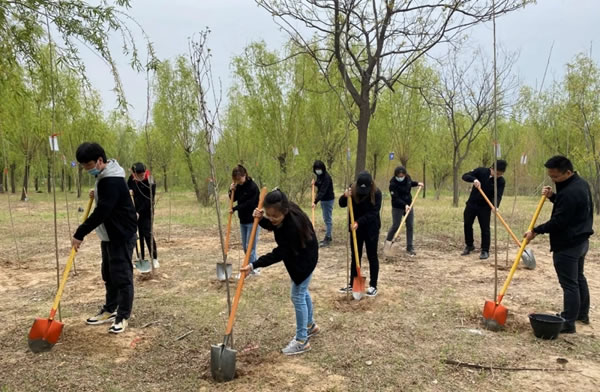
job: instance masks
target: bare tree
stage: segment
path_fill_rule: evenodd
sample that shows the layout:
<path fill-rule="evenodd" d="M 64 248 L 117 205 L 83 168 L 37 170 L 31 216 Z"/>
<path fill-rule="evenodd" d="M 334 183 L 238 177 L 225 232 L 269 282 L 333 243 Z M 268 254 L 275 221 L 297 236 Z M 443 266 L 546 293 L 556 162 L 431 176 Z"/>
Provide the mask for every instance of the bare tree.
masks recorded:
<path fill-rule="evenodd" d="M 321 71 L 344 105 L 348 116 L 358 130 L 355 172 L 365 169 L 367 150 L 367 138 L 369 123 L 376 110 L 378 96 L 385 86 L 393 90 L 401 75 L 416 61 L 438 44 L 453 41 L 467 29 L 476 24 L 488 21 L 493 17 L 513 11 L 527 4 L 531 0 L 417 0 L 255 0 L 258 5 L 272 14 L 276 23 L 289 34 L 296 45 L 315 59 Z M 333 82 L 332 76 L 336 69 L 343 82 L 343 88 Z M 356 110 L 352 110 L 347 95 L 356 106 Z M 299 28 L 297 22 L 303 23 L 305 29 Z"/>
<path fill-rule="evenodd" d="M 468 157 L 472 144 L 493 119 L 494 111 L 494 70 L 492 64 L 480 53 L 475 53 L 468 62 L 461 62 L 458 52 L 454 51 L 448 58 L 448 62 L 444 66 L 440 73 L 440 82 L 427 87 L 427 91 L 422 90 L 428 103 L 439 108 L 445 116 L 447 124 L 453 143 L 452 160 L 453 190 L 453 206 L 458 206 L 459 172 L 463 161 Z M 514 56 L 506 55 L 497 69 L 498 103 L 496 107 L 496 111 L 502 111 L 506 108 L 505 95 L 516 86 L 514 78 L 510 72 L 514 63 Z"/>

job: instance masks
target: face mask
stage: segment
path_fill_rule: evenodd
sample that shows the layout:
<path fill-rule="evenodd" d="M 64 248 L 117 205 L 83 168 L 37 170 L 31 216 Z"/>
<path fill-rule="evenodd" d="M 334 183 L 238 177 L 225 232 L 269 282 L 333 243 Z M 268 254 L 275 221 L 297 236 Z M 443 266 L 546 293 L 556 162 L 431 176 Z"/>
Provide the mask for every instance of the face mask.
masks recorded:
<path fill-rule="evenodd" d="M 321 170 L 315 170 L 315 173 L 318 175 L 320 175 L 324 172 Z"/>
<path fill-rule="evenodd" d="M 403 182 L 405 179 L 405 177 L 395 177 L 398 182 Z"/>
<path fill-rule="evenodd" d="M 94 167 L 93 169 L 88 170 L 88 173 L 93 176 L 96 176 L 102 172 L 98 169 Z"/>

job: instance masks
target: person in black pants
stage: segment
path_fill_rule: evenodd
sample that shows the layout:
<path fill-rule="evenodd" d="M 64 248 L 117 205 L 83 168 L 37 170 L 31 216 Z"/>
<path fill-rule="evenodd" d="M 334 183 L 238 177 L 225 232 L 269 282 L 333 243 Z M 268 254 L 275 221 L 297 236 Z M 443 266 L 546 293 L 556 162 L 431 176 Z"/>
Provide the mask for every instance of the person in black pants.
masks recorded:
<path fill-rule="evenodd" d="M 575 321 L 580 321 L 585 324 L 589 324 L 590 297 L 587 281 L 584 275 L 584 267 L 585 259 L 589 246 L 589 238 L 593 233 L 593 203 L 589 184 L 576 173 L 570 160 L 563 156 L 554 156 L 545 163 L 548 175 L 556 185 L 556 194 L 550 186 L 543 187 L 542 193 L 554 204 L 550 220 L 525 233 L 525 237 L 530 241 L 538 234 L 549 234 L 551 248 L 555 270 L 560 284 L 563 290 L 563 310 L 560 315 L 566 320 L 563 326 L 562 333 L 576 333 Z"/>
<path fill-rule="evenodd" d="M 488 259 L 491 239 L 490 238 L 490 221 L 491 209 L 477 188 L 481 188 L 488 198 L 493 202 L 494 198 L 494 176 L 497 176 L 497 202 L 496 209 L 500 204 L 505 186 L 505 181 L 503 177 L 507 164 L 505 160 L 498 160 L 496 164 L 496 173 L 493 167 L 489 168 L 480 167 L 463 175 L 462 179 L 467 182 L 472 182 L 473 186 L 464 211 L 464 223 L 465 247 L 461 255 L 467 255 L 474 251 L 473 224 L 477 217 L 481 231 L 481 246 L 480 259 Z"/>
<path fill-rule="evenodd" d="M 370 277 L 370 286 L 365 293 L 369 296 L 376 296 L 379 266 L 377 250 L 381 223 L 379 212 L 381 208 L 382 200 L 382 194 L 373 181 L 372 177 L 366 170 L 359 173 L 355 183 L 340 197 L 339 202 L 341 208 L 347 207 L 348 203 L 348 197 L 351 197 L 355 221 L 353 227 L 356 231 L 358 251 L 358 258 L 361 259 L 362 255 L 363 243 L 366 247 L 366 250 L 369 263 Z M 342 294 L 352 290 L 352 285 L 353 279 L 356 275 L 356 262 L 354 252 L 352 251 L 352 258 L 351 275 L 349 284 L 339 290 Z"/>
<path fill-rule="evenodd" d="M 411 177 L 407 174 L 407 170 L 402 166 L 397 166 L 394 172 L 394 177 L 390 178 L 389 189 L 391 197 L 393 222 L 388 232 L 384 246 L 384 254 L 387 258 L 391 253 L 392 241 L 403 217 L 407 214 L 406 223 L 406 236 L 407 240 L 406 247 L 406 252 L 411 256 L 415 255 L 413 243 L 413 232 L 414 214 L 410 207 L 412 201 L 411 188 L 424 185 L 420 182 L 412 181 Z"/>
<path fill-rule="evenodd" d="M 133 193 L 135 208 L 138 215 L 138 221 L 137 221 L 140 240 L 140 254 L 142 261 L 145 257 L 145 250 L 144 243 L 147 245 L 152 258 L 153 268 L 156 269 L 160 267 L 158 259 L 156 243 L 152 231 L 152 218 L 153 204 L 155 203 L 156 189 L 156 185 L 149 171 L 143 163 L 138 162 L 133 165 L 131 169 L 132 173 L 129 178 L 127 183 L 129 188 Z"/>
<path fill-rule="evenodd" d="M 330 245 L 332 241 L 332 216 L 334 200 L 335 199 L 333 183 L 332 179 L 329 173 L 327 172 L 325 164 L 321 160 L 316 160 L 313 165 L 313 171 L 316 175 L 316 181 L 314 180 L 314 184 L 318 190 L 312 205 L 313 209 L 320 201 L 323 217 L 323 219 L 326 226 L 326 234 L 323 240 L 319 243 L 319 247 L 325 247 Z"/>
<path fill-rule="evenodd" d="M 86 235 L 95 229 L 97 234 L 101 241 L 102 267 L 102 278 L 105 284 L 106 296 L 104 305 L 98 314 L 86 320 L 87 324 L 96 325 L 112 322 L 109 332 L 117 334 L 123 332 L 127 326 L 133 305 L 134 293 L 132 261 L 132 254 L 136 239 L 136 213 L 129 192 L 125 178 L 125 172 L 116 160 L 107 160 L 104 150 L 98 143 L 85 143 L 80 145 L 76 152 L 76 159 L 88 173 L 96 178 L 94 190 L 90 192 L 90 196 L 95 198 L 96 207 L 89 217 L 81 224 L 73 235 L 72 245 L 77 251 Z"/>

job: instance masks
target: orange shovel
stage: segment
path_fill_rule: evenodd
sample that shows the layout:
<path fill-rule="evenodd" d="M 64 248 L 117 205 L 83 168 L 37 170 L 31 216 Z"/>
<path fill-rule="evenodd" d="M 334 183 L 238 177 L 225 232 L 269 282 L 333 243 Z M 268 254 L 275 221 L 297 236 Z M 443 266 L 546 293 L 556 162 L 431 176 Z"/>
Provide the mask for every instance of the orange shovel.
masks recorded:
<path fill-rule="evenodd" d="M 348 207 L 350 215 L 350 220 L 352 237 L 354 254 L 356 263 L 356 275 L 353 280 L 352 287 L 352 295 L 355 300 L 361 300 L 365 292 L 365 277 L 361 274 L 359 253 L 358 251 L 356 235 L 356 230 L 352 228 L 354 221 L 353 205 L 352 200 L 352 195 L 348 199 Z"/>
<path fill-rule="evenodd" d="M 501 304 L 503 298 L 516 270 L 522 255 L 528 242 L 526 239 L 522 239 L 521 245 L 511 269 L 501 290 L 495 302 L 490 300 L 486 300 L 483 311 L 484 324 L 488 329 L 497 330 L 502 328 L 505 324 L 509 310 Z M 528 232 L 532 230 L 544 204 L 546 197 L 542 196 L 528 229 Z"/>
<path fill-rule="evenodd" d="M 76 249 L 72 247 L 67 263 L 64 270 L 62 278 L 51 309 L 50 315 L 48 319 L 37 318 L 34 322 L 28 336 L 28 342 L 30 350 L 35 353 L 43 352 L 51 350 L 54 345 L 59 339 L 64 326 L 62 322 L 54 320 L 57 309 L 76 254 Z M 94 198 L 90 198 L 85 211 L 83 220 L 87 219 L 91 209 Z"/>

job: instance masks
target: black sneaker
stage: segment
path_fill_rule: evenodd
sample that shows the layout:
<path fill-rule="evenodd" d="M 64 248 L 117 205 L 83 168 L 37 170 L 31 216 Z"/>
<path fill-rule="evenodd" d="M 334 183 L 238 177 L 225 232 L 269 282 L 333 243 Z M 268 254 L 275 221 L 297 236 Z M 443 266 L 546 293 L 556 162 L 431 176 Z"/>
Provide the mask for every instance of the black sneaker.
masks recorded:
<path fill-rule="evenodd" d="M 461 254 L 461 255 L 466 256 L 464 255 L 469 255 L 471 252 L 475 250 L 475 247 L 473 246 L 466 246 Z"/>
<path fill-rule="evenodd" d="M 480 254 L 479 259 L 483 259 L 482 260 L 490 258 L 489 257 L 489 252 L 487 251 L 481 251 Z"/>
<path fill-rule="evenodd" d="M 577 318 L 577 322 L 578 321 L 584 324 L 589 325 L 590 323 L 589 316 L 581 316 Z"/>
<path fill-rule="evenodd" d="M 414 249 L 407 249 L 406 252 L 409 256 L 416 256 L 416 251 L 415 253 Z"/>
<path fill-rule="evenodd" d="M 374 297 L 377 296 L 378 290 L 377 292 L 377 288 L 371 286 L 371 287 L 368 288 L 366 292 L 366 295 L 370 297 Z"/>
<path fill-rule="evenodd" d="M 319 243 L 319 247 L 326 247 L 330 245 L 332 241 L 332 238 L 330 237 L 326 237 L 321 241 Z"/>
<path fill-rule="evenodd" d="M 347 293 L 352 292 L 352 287 L 353 286 L 349 285 L 348 286 L 340 288 L 338 291 L 338 292 L 343 294 Z"/>
<path fill-rule="evenodd" d="M 560 332 L 560 333 L 565 334 L 571 334 L 576 333 L 576 329 L 574 324 L 570 325 L 569 323 L 565 322 Z"/>

